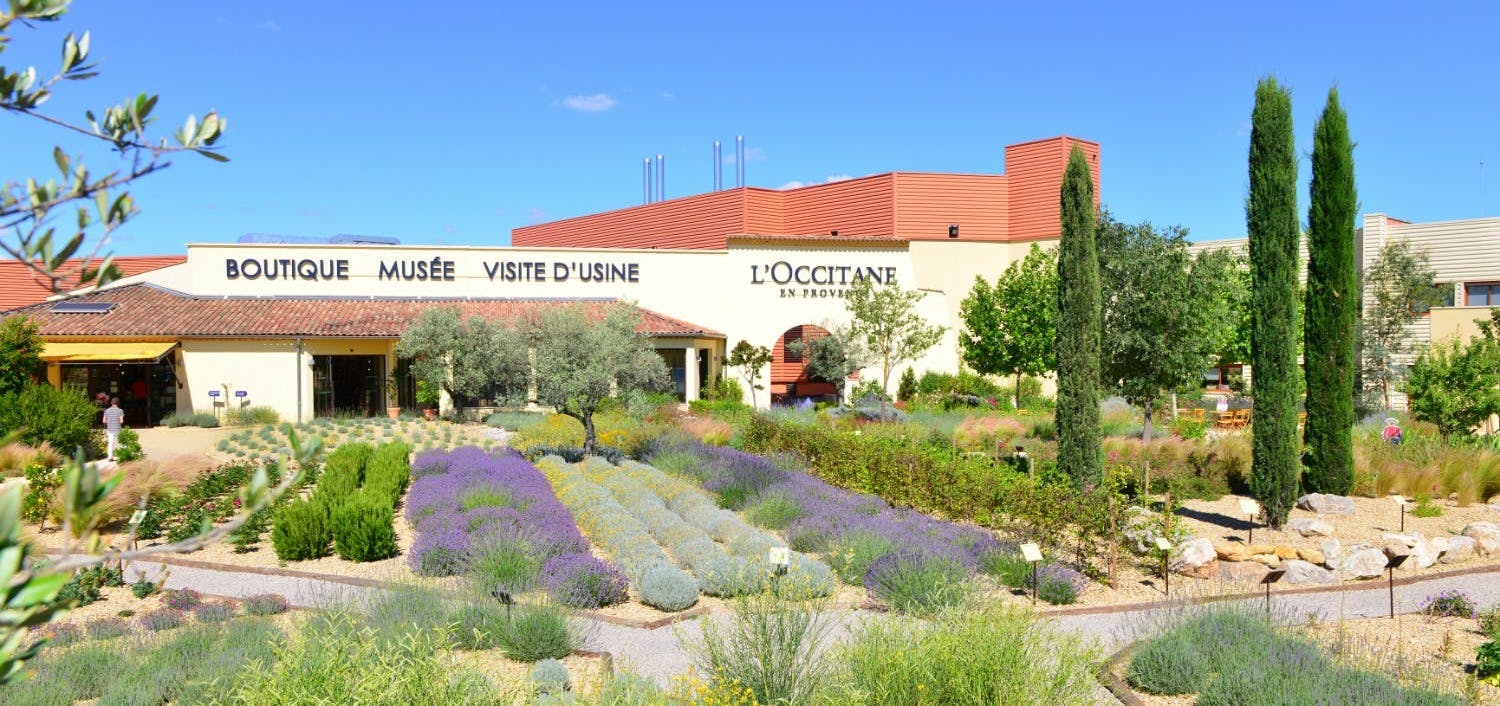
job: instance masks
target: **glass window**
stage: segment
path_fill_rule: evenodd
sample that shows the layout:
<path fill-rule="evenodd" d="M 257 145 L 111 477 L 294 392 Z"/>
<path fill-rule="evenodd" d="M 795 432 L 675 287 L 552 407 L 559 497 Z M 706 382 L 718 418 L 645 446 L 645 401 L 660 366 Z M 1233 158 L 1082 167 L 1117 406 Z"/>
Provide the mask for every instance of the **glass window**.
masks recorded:
<path fill-rule="evenodd" d="M 1465 285 L 1465 306 L 1500 306 L 1500 283 L 1470 283 Z"/>

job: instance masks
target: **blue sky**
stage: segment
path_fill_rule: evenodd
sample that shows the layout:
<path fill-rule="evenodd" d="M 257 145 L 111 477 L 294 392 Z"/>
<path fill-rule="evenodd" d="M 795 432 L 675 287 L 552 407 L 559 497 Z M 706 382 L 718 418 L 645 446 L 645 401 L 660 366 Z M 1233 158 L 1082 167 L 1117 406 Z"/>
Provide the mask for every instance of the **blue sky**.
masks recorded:
<path fill-rule="evenodd" d="M 103 76 L 64 88 L 46 108 L 67 118 L 147 88 L 163 95 L 158 111 L 168 122 L 215 107 L 229 119 L 225 166 L 187 155 L 134 189 L 144 211 L 112 243 L 117 253 L 181 253 L 185 242 L 229 241 L 244 233 L 389 235 L 414 243 L 503 244 L 517 225 L 638 204 L 642 156 L 666 154 L 669 197 L 709 190 L 711 140 L 747 136 L 747 182 L 765 188 L 896 170 L 1001 172 L 1005 144 L 1065 133 L 1102 142 L 1103 200 L 1121 219 L 1186 225 L 1195 240 L 1241 236 L 1249 117 L 1255 80 L 1272 72 L 1292 87 L 1304 185 L 1313 125 L 1330 86 L 1337 84 L 1350 117 L 1361 207 L 1414 221 L 1500 215 L 1500 2 L 1212 3 L 1150 8 L 1138 3 L 598 3 L 444 3 L 429 11 L 423 3 L 212 2 L 79 0 L 62 22 L 14 29 L 15 41 L 0 61 L 54 67 L 62 34 L 90 28 Z M 109 154 L 11 115 L 0 115 L 5 142 L 0 180 L 51 172 L 50 145 L 88 154 L 95 170 L 108 166 Z M 1488 172 L 1487 198 L 1481 186 L 1481 159 Z"/>

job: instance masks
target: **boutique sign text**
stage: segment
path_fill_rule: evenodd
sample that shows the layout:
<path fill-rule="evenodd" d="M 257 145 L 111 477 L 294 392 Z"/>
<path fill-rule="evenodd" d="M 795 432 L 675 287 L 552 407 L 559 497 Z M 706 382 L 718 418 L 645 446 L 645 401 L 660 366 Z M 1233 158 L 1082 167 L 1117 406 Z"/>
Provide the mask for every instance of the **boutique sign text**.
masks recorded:
<path fill-rule="evenodd" d="M 816 298 L 843 297 L 847 287 L 867 279 L 878 284 L 891 285 L 896 284 L 896 268 L 889 266 L 880 267 L 828 264 L 810 265 L 796 264 L 786 261 L 778 261 L 767 265 L 750 265 L 750 283 L 754 285 L 771 284 L 778 285 L 779 298 Z"/>
<path fill-rule="evenodd" d="M 225 277 L 229 280 L 336 281 L 348 280 L 352 277 L 372 277 L 380 281 L 413 282 L 451 282 L 459 280 L 460 262 L 442 257 L 383 259 L 373 263 L 373 271 L 351 273 L 350 259 L 244 258 L 226 258 L 224 262 Z M 625 263 L 584 260 L 481 261 L 482 276 L 492 282 L 553 282 L 640 283 L 640 264 L 633 262 Z"/>

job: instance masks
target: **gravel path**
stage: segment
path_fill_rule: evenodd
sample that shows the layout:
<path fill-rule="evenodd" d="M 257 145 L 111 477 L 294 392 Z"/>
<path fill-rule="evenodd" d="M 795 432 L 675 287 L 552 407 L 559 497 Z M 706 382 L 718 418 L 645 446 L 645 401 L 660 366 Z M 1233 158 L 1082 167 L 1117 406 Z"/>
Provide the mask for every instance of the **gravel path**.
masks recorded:
<path fill-rule="evenodd" d="M 210 595 L 241 597 L 263 593 L 279 593 L 297 607 L 321 607 L 332 601 L 378 590 L 309 578 L 255 574 L 138 561 L 126 569 L 127 578 L 139 570 L 150 576 L 163 569 L 170 571 L 166 584 L 170 588 L 191 588 Z M 691 662 L 680 641 L 697 639 L 702 633 L 701 620 L 727 620 L 727 615 L 714 615 L 652 630 L 596 621 L 590 626 L 590 649 L 611 652 L 617 665 L 667 685 L 673 676 L 686 672 Z M 1388 615 L 1388 591 L 1384 581 L 1374 581 L 1332 592 L 1291 594 L 1272 598 L 1274 610 L 1327 621 Z M 1096 640 L 1108 654 L 1137 639 L 1156 617 L 1182 608 L 1181 601 L 1162 601 L 1117 612 L 1045 618 L 1061 629 L 1077 632 Z M 1481 608 L 1500 603 L 1500 566 L 1493 571 L 1432 579 L 1396 588 L 1395 599 L 1397 613 L 1414 613 L 1428 596 L 1443 590 L 1460 590 L 1470 595 Z M 833 637 L 843 636 L 857 622 L 859 613 L 841 613 Z M 1258 606 L 1265 600 L 1260 597 L 1235 600 Z M 1101 703 L 1116 703 L 1101 689 Z"/>

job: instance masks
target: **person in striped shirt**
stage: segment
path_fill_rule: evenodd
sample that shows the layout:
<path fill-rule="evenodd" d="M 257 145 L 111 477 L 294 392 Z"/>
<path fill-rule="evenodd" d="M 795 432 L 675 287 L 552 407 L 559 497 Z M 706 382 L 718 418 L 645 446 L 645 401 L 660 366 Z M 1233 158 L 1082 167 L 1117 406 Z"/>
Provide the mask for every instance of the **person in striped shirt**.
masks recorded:
<path fill-rule="evenodd" d="M 110 405 L 103 413 L 103 422 L 105 427 L 107 442 L 107 459 L 111 461 L 115 460 L 120 432 L 124 419 L 124 412 L 119 406 L 119 397 L 111 397 Z"/>

